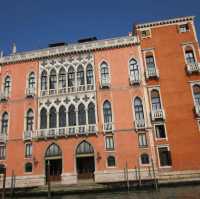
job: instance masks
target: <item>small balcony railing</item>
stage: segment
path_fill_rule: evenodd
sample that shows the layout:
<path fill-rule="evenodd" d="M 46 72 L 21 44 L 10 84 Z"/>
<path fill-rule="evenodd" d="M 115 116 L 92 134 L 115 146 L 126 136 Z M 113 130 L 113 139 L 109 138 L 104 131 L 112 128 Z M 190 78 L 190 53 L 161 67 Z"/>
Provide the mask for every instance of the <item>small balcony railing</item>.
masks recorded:
<path fill-rule="evenodd" d="M 129 80 L 131 85 L 140 84 L 140 77 L 138 76 L 139 77 L 134 77 L 130 76 Z"/>
<path fill-rule="evenodd" d="M 108 78 L 104 78 L 106 79 L 101 79 L 101 88 L 109 88 L 110 86 L 110 79 Z"/>
<path fill-rule="evenodd" d="M 154 68 L 147 68 L 146 73 L 146 78 L 148 79 L 155 78 L 159 78 L 159 73 L 158 68 L 157 70 L 154 66 Z"/>
<path fill-rule="evenodd" d="M 104 123 L 103 126 L 103 131 L 106 133 L 115 131 L 114 130 L 114 123 L 110 122 L 108 123 Z"/>
<path fill-rule="evenodd" d="M 81 92 L 85 91 L 85 85 L 79 85 L 77 88 L 77 92 Z"/>
<path fill-rule="evenodd" d="M 200 63 L 189 63 L 191 64 L 186 64 L 186 67 L 188 74 L 196 73 L 200 73 Z"/>
<path fill-rule="evenodd" d="M 31 131 L 24 131 L 24 135 L 23 138 L 26 142 L 26 140 L 31 140 L 32 138 L 33 132 Z"/>
<path fill-rule="evenodd" d="M 136 130 L 140 130 L 145 129 L 145 120 L 143 119 L 139 119 L 135 120 L 135 128 Z"/>
<path fill-rule="evenodd" d="M 195 108 L 194 106 L 195 110 L 195 113 L 197 117 L 200 117 L 200 104 L 195 104 Z"/>
<path fill-rule="evenodd" d="M 87 125 L 73 126 L 58 128 L 46 129 L 42 129 L 35 131 L 32 135 L 33 138 L 40 139 L 45 139 L 52 138 L 63 137 L 83 135 L 97 134 L 97 125 L 95 124 L 91 124 L 93 125 Z"/>
<path fill-rule="evenodd" d="M 159 119 L 160 119 L 164 120 L 165 118 L 165 114 L 163 109 L 158 109 L 156 110 L 152 110 L 152 119 L 153 121 Z"/>
<path fill-rule="evenodd" d="M 3 91 L 0 93 L 0 101 L 7 101 L 9 97 L 9 92 Z"/>
<path fill-rule="evenodd" d="M 29 97 L 34 97 L 35 95 L 35 88 L 27 88 L 26 91 L 26 96 Z"/>
<path fill-rule="evenodd" d="M 7 134 L 1 133 L 0 131 L 0 143 L 5 143 L 7 140 Z"/>
<path fill-rule="evenodd" d="M 58 94 L 66 94 L 67 92 L 67 88 L 61 88 L 58 90 Z"/>

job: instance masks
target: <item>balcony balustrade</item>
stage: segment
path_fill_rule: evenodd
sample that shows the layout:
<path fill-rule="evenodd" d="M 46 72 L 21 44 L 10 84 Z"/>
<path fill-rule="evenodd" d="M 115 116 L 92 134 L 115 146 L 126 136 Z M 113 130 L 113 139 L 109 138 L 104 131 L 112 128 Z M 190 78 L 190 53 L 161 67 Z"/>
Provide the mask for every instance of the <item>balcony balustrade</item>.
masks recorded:
<path fill-rule="evenodd" d="M 195 113 L 197 117 L 200 117 L 200 104 L 195 104 Z"/>
<path fill-rule="evenodd" d="M 0 143 L 5 143 L 7 140 L 7 134 L 1 133 L 0 131 Z"/>
<path fill-rule="evenodd" d="M 159 73 L 158 68 L 157 70 L 154 66 L 154 68 L 147 68 L 146 73 L 146 77 L 147 79 L 154 78 L 159 78 Z"/>
<path fill-rule="evenodd" d="M 114 130 L 114 123 L 110 122 L 108 123 L 104 123 L 103 126 L 103 131 L 106 133 L 115 131 Z"/>
<path fill-rule="evenodd" d="M 137 130 L 141 130 L 145 129 L 145 120 L 143 119 L 136 119 L 135 122 L 135 129 Z"/>
<path fill-rule="evenodd" d="M 0 101 L 7 101 L 9 97 L 9 92 L 3 91 L 0 93 Z"/>
<path fill-rule="evenodd" d="M 140 77 L 138 76 L 139 77 L 135 76 L 130 76 L 129 81 L 130 79 L 130 84 L 132 85 L 136 84 L 140 84 Z"/>
<path fill-rule="evenodd" d="M 188 74 L 192 75 L 190 74 L 194 73 L 200 73 L 200 63 L 189 63 L 191 64 L 186 64 L 186 67 Z"/>
<path fill-rule="evenodd" d="M 110 86 L 110 79 L 108 78 L 104 78 L 106 79 L 101 79 L 101 88 L 109 88 Z"/>
<path fill-rule="evenodd" d="M 87 125 L 73 126 L 57 128 L 47 129 L 41 129 L 33 132 L 32 134 L 32 138 L 37 139 L 41 139 L 56 138 L 60 137 L 77 136 L 88 135 L 97 134 L 97 125 L 95 124 L 90 124 L 92 125 Z"/>
<path fill-rule="evenodd" d="M 27 88 L 26 91 L 26 96 L 29 97 L 34 97 L 36 93 L 35 92 L 35 88 Z"/>
<path fill-rule="evenodd" d="M 155 120 L 161 119 L 164 120 L 165 118 L 165 114 L 163 109 L 158 109 L 156 110 L 152 110 L 152 118 L 153 122 Z"/>
<path fill-rule="evenodd" d="M 33 132 L 31 131 L 24 131 L 24 135 L 23 138 L 26 142 L 26 140 L 31 140 L 32 138 Z"/>

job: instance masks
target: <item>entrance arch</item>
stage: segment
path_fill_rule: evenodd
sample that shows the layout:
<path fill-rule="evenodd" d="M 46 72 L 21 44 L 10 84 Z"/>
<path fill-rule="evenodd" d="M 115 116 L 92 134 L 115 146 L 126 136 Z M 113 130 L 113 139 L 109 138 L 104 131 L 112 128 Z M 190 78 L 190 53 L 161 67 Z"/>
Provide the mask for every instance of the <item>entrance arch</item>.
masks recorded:
<path fill-rule="evenodd" d="M 51 181 L 61 181 L 62 167 L 62 152 L 60 148 L 57 144 L 53 143 L 47 149 L 45 153 L 45 170 L 46 180 L 47 178 L 47 166 L 49 163 L 50 167 L 50 176 L 49 176 Z"/>
<path fill-rule="evenodd" d="M 77 147 L 76 152 L 76 167 L 77 171 L 78 179 L 89 179 L 94 178 L 95 165 L 94 150 L 92 145 L 86 141 L 82 141 Z"/>

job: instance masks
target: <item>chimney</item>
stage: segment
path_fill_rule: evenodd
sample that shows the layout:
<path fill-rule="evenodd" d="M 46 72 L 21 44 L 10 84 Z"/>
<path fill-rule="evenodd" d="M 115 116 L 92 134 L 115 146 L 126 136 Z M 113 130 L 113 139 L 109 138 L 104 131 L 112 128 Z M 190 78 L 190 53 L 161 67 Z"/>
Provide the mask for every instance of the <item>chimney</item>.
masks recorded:
<path fill-rule="evenodd" d="M 16 52 L 16 46 L 15 42 L 13 42 L 12 47 L 12 54 L 15 54 Z"/>
<path fill-rule="evenodd" d="M 3 51 L 0 51 L 0 58 L 4 57 L 3 56 Z"/>

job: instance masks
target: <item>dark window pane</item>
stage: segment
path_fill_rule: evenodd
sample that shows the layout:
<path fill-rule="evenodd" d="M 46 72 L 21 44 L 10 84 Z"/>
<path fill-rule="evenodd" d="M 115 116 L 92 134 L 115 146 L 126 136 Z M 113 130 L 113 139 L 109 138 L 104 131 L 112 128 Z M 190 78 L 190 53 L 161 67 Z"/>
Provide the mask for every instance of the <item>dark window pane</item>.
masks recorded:
<path fill-rule="evenodd" d="M 52 128 L 56 128 L 57 124 L 57 115 L 56 110 L 53 106 L 50 110 L 49 119 L 49 127 Z"/>
<path fill-rule="evenodd" d="M 32 163 L 26 163 L 25 166 L 25 172 L 32 172 Z"/>
<path fill-rule="evenodd" d="M 115 162 L 115 157 L 113 156 L 109 156 L 107 159 L 107 165 L 110 167 L 114 167 L 116 163 Z"/>
<path fill-rule="evenodd" d="M 46 129 L 47 127 L 47 110 L 44 108 L 43 107 L 40 113 L 40 129 Z"/>
<path fill-rule="evenodd" d="M 69 126 L 75 126 L 76 124 L 76 114 L 74 105 L 72 105 L 69 107 L 68 114 L 68 120 Z"/>
<path fill-rule="evenodd" d="M 95 105 L 92 103 L 91 102 L 88 106 L 88 123 L 91 124 L 95 124 L 96 122 L 95 109 Z"/>

